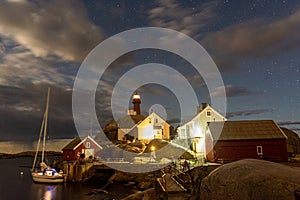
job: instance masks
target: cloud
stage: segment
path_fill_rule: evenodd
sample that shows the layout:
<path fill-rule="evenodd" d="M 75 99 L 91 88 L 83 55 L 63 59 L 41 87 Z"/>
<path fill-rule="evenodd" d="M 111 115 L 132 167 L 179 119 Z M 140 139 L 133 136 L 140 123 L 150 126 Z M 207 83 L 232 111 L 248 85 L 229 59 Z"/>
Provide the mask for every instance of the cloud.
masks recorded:
<path fill-rule="evenodd" d="M 170 124 L 177 124 L 181 123 L 181 120 L 178 118 L 173 118 L 166 121 Z"/>
<path fill-rule="evenodd" d="M 29 140 L 37 137 L 42 120 L 43 114 L 45 108 L 46 96 L 48 84 L 34 84 L 26 82 L 23 82 L 23 87 L 7 86 L 0 86 L 0 119 L 1 117 L 0 126 L 0 132 L 4 135 L 1 135 L 3 140 Z M 71 92 L 66 91 L 63 87 L 53 86 L 52 84 L 51 89 L 51 93 L 49 113 L 49 132 L 51 132 L 48 137 L 54 138 L 71 137 L 76 134 L 75 128 L 73 122 L 71 107 Z"/>
<path fill-rule="evenodd" d="M 9 44 L 14 46 L 2 54 L 0 65 L 0 85 L 13 86 L 24 87 L 23 82 L 37 83 L 60 84 L 65 86 L 70 85 L 74 78 L 75 72 L 73 72 L 74 74 L 70 73 L 71 71 L 67 74 L 62 72 L 61 63 L 57 62 L 55 58 L 40 58 L 35 56 L 32 52 L 17 44 L 5 37 L 6 42 L 0 43 L 0 45 L 6 46 Z"/>
<path fill-rule="evenodd" d="M 253 92 L 252 91 L 248 89 L 243 87 L 239 87 L 230 85 L 226 85 L 226 86 L 221 86 L 214 89 L 215 90 L 210 93 L 211 98 L 212 97 L 220 97 L 223 93 L 224 87 L 225 87 L 226 96 L 228 97 L 245 96 L 253 94 Z"/>
<path fill-rule="evenodd" d="M 200 8 L 188 7 L 183 7 L 178 1 L 170 0 L 158 0 L 158 6 L 148 11 L 148 18 L 150 25 L 159 27 L 168 28 L 179 31 L 193 37 L 197 37 L 201 31 L 205 31 L 205 30 L 215 18 L 216 16 L 215 10 L 217 7 L 217 1 L 211 1 L 203 4 Z"/>
<path fill-rule="evenodd" d="M 281 126 L 288 125 L 300 125 L 300 121 L 280 121 L 282 122 L 277 122 L 277 124 Z"/>
<path fill-rule="evenodd" d="M 299 49 L 300 43 L 300 34 L 299 36 L 300 28 L 300 8 L 295 11 L 295 12 L 288 16 L 278 19 L 273 20 L 262 18 L 258 19 L 254 19 L 237 24 L 234 24 L 216 32 L 207 33 L 202 41 L 203 45 L 208 48 L 219 67 L 227 69 L 232 69 L 236 68 L 240 61 L 250 58 L 260 58 L 258 57 L 266 58 L 277 55 L 283 52 Z"/>
<path fill-rule="evenodd" d="M 13 1 L 5 1 L 0 3 L 0 34 L 5 35 L 12 38 L 24 47 L 28 49 L 37 57 L 43 57 L 51 55 L 55 55 L 64 60 L 71 61 L 81 61 L 93 47 L 103 39 L 103 35 L 101 29 L 88 20 L 87 14 L 82 4 L 78 1 L 63 1 L 56 0 L 52 1 L 35 1 L 31 2 L 27 1 L 21 1 L 17 2 Z"/>
<path fill-rule="evenodd" d="M 300 130 L 299 125 L 300 127 L 300 121 L 281 121 L 276 123 L 278 124 L 278 125 L 282 127 L 289 127 L 287 128 L 298 133 L 299 137 L 300 135 Z"/>
<path fill-rule="evenodd" d="M 255 110 L 248 110 L 238 111 L 232 112 L 228 112 L 226 117 L 229 118 L 240 116 L 245 116 L 256 115 L 269 112 L 273 112 L 273 109 L 257 109 Z"/>
<path fill-rule="evenodd" d="M 5 53 L 5 46 L 4 45 L 0 43 L 0 60 L 2 56 L 3 57 Z"/>

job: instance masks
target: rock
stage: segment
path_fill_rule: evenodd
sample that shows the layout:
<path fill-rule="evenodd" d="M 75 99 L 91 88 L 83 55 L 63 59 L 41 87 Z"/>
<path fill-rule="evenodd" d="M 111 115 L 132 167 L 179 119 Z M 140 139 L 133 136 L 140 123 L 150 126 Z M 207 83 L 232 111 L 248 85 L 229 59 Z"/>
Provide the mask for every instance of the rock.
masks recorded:
<path fill-rule="evenodd" d="M 131 181 L 126 184 L 124 185 L 127 186 L 131 186 L 136 184 L 136 182 L 132 181 Z"/>
<path fill-rule="evenodd" d="M 153 147 L 157 150 L 155 152 L 157 160 L 161 160 L 163 158 L 167 158 L 171 160 L 174 158 L 181 157 L 185 159 L 191 159 L 195 156 L 193 152 L 181 146 L 174 143 L 169 142 L 161 139 L 154 139 L 150 141 L 150 142 L 147 146 L 144 151 L 144 153 L 149 153 L 151 152 Z"/>
<path fill-rule="evenodd" d="M 111 183 L 114 182 L 121 182 L 125 183 L 132 182 L 139 183 L 144 182 L 148 182 L 153 183 L 155 178 L 156 177 L 150 176 L 153 174 L 149 173 L 128 173 L 124 172 L 116 171 L 114 175 L 110 177 L 109 181 L 107 181 Z"/>
<path fill-rule="evenodd" d="M 152 182 L 142 182 L 138 184 L 138 187 L 141 189 L 147 189 L 152 187 L 153 186 Z"/>
<path fill-rule="evenodd" d="M 139 153 L 143 152 L 143 149 L 138 147 L 139 146 L 135 146 L 130 144 L 120 144 L 115 146 L 120 147 L 118 148 L 122 149 L 126 151 L 135 153 Z"/>
<path fill-rule="evenodd" d="M 139 141 L 137 140 L 131 143 L 129 143 L 130 146 L 134 146 L 140 149 L 144 150 L 146 147 L 146 145 L 143 141 Z"/>
<path fill-rule="evenodd" d="M 187 172 L 187 173 L 192 179 L 192 186 L 190 187 L 192 191 L 192 193 L 191 191 L 192 196 L 199 196 L 201 183 L 204 178 L 210 174 L 210 172 L 211 172 L 220 166 L 221 165 L 209 165 L 205 166 L 202 166 L 196 167 Z"/>
<path fill-rule="evenodd" d="M 142 192 L 138 192 L 134 194 L 130 195 L 128 197 L 121 199 L 124 200 L 152 200 L 156 199 L 156 194 L 154 189 L 152 188 L 150 189 L 148 189 Z"/>
<path fill-rule="evenodd" d="M 235 200 L 244 199 L 242 200 L 259 199 L 294 200 L 296 192 L 300 187 L 300 168 L 287 166 L 277 163 L 262 160 L 246 159 L 224 165 L 211 172 L 207 177 L 202 180 L 201 187 L 195 189 L 199 192 L 193 196 L 192 199 L 196 199 L 207 200 L 226 200 L 228 199 Z"/>

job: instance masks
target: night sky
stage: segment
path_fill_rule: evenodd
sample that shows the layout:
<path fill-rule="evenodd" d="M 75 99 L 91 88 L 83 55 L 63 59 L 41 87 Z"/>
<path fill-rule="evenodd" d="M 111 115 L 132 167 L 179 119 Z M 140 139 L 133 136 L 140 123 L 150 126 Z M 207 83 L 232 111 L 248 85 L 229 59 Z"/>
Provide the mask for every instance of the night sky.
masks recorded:
<path fill-rule="evenodd" d="M 51 1 L 1 0 L 0 5 L 0 140 L 31 140 L 37 138 L 45 106 L 45 101 L 48 85 L 52 89 L 49 114 L 49 138 L 71 138 L 77 135 L 72 116 L 72 87 L 78 70 L 83 60 L 94 47 L 111 36 L 130 29 L 151 26 L 169 28 L 186 34 L 201 44 L 209 53 L 220 70 L 224 83 L 227 96 L 227 116 L 229 120 L 262 119 L 273 119 L 281 125 L 300 133 L 300 2 L 296 0 L 222 1 L 179 1 L 167 0 L 145 1 L 113 1 L 109 0 L 91 1 Z M 151 62 L 162 63 L 172 67 L 182 73 L 191 84 L 196 92 L 199 102 L 210 102 L 207 88 L 200 75 L 182 58 L 164 51 L 152 49 L 147 49 L 127 53 L 113 62 L 99 82 L 96 98 L 96 109 L 99 116 L 99 121 L 102 126 L 111 119 L 110 102 L 112 90 L 120 77 L 135 66 Z M 138 91 L 142 96 L 142 111 L 146 115 L 152 104 L 160 104 L 165 107 L 168 121 L 178 123 L 178 101 L 168 88 L 155 84 L 141 86 Z M 218 97 L 221 88 L 216 88 L 211 95 Z M 185 118 L 188 119 L 195 114 L 196 110 Z M 92 129 L 94 135 L 98 131 Z M 87 131 L 91 125 L 87 125 Z"/>

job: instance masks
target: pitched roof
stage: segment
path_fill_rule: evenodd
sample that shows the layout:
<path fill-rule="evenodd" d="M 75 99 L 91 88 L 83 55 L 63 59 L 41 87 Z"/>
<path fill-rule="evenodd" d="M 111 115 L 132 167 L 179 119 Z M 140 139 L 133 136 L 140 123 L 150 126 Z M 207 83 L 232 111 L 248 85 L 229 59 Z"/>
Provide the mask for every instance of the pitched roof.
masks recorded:
<path fill-rule="evenodd" d="M 78 137 L 74 139 L 63 148 L 62 150 L 72 150 L 76 149 L 79 145 L 83 143 L 88 139 L 89 139 L 96 145 L 101 149 L 103 148 L 94 140 L 94 139 L 89 136 L 85 137 L 82 141 L 82 139 Z"/>
<path fill-rule="evenodd" d="M 78 137 L 74 139 L 63 148 L 62 150 L 73 150 L 73 148 L 77 146 L 81 141 L 82 140 Z"/>
<path fill-rule="evenodd" d="M 129 136 L 133 136 L 131 137 L 137 138 L 138 136 L 138 130 L 137 125 L 141 122 L 138 123 L 129 130 L 126 135 Z"/>
<path fill-rule="evenodd" d="M 124 129 L 130 129 L 141 121 L 142 121 L 146 118 L 142 115 L 128 115 L 126 116 L 125 116 L 121 118 L 117 121 L 119 128 Z"/>
<path fill-rule="evenodd" d="M 76 145 L 73 149 L 74 150 L 77 148 L 88 139 L 91 141 L 97 146 L 101 149 L 103 149 L 92 137 L 88 136 L 84 138 L 81 142 Z"/>
<path fill-rule="evenodd" d="M 200 115 L 204 114 L 207 110 L 211 110 L 215 115 L 219 116 L 225 120 L 223 121 L 227 120 L 226 117 L 225 117 L 218 112 L 209 105 L 206 106 L 206 107 L 199 112 L 197 113 L 193 116 L 192 117 L 192 118 L 182 123 L 180 126 L 182 126 L 186 125 L 192 121 Z"/>
<path fill-rule="evenodd" d="M 297 133 L 296 133 L 289 129 L 282 127 L 280 127 L 283 132 L 284 132 L 288 139 L 287 140 L 287 149 L 289 153 L 300 153 L 300 138 Z"/>
<path fill-rule="evenodd" d="M 273 120 L 252 120 L 250 121 L 233 121 L 217 122 L 213 122 L 209 123 L 209 129 L 211 133 L 214 140 L 245 140 L 268 139 L 285 139 L 287 138 L 283 131 L 279 127 Z"/>
<path fill-rule="evenodd" d="M 289 129 L 284 127 L 280 127 L 285 134 L 288 138 L 297 138 L 298 139 L 299 138 L 300 139 L 299 135 L 293 131 Z"/>

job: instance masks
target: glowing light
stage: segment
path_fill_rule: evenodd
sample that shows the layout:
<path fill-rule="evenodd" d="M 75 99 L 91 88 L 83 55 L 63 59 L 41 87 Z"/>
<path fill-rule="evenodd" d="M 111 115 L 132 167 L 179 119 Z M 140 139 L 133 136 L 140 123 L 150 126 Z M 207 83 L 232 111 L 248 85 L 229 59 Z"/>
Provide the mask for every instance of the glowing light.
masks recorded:
<path fill-rule="evenodd" d="M 133 94 L 133 99 L 140 99 L 140 95 L 136 94 L 134 96 Z"/>
<path fill-rule="evenodd" d="M 151 146 L 151 151 L 155 151 L 156 147 L 155 149 L 155 146 Z"/>
<path fill-rule="evenodd" d="M 194 136 L 195 137 L 203 137 L 204 135 L 202 131 L 201 127 L 196 125 L 193 130 L 194 134 L 193 132 Z"/>
<path fill-rule="evenodd" d="M 48 186 L 46 192 L 45 190 L 44 197 L 42 199 L 46 200 L 50 200 L 55 199 L 55 188 L 52 186 Z"/>
<path fill-rule="evenodd" d="M 52 199 L 52 195 L 51 191 L 46 191 L 44 197 L 45 200 L 51 200 Z"/>

